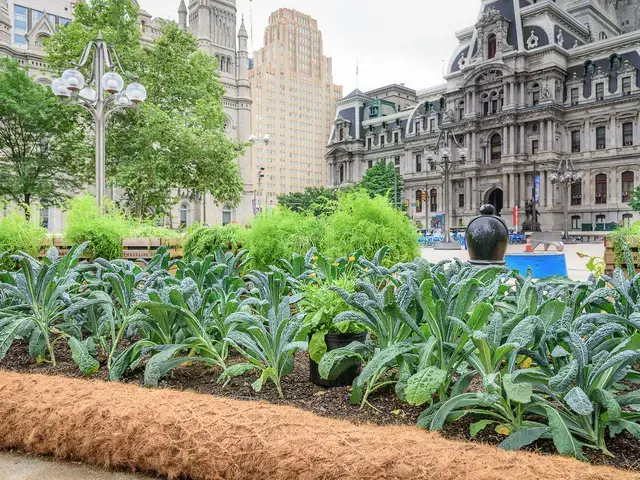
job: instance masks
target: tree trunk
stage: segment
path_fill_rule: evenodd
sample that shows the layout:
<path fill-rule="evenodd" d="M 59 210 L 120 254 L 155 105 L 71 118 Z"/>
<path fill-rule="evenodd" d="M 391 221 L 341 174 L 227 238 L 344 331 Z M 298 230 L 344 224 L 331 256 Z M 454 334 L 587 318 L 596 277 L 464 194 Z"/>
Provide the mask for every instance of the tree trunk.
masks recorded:
<path fill-rule="evenodd" d="M 31 196 L 30 194 L 25 194 L 24 199 L 24 201 L 22 207 L 24 211 L 25 217 L 25 218 L 28 222 L 31 218 L 31 208 L 30 204 Z"/>

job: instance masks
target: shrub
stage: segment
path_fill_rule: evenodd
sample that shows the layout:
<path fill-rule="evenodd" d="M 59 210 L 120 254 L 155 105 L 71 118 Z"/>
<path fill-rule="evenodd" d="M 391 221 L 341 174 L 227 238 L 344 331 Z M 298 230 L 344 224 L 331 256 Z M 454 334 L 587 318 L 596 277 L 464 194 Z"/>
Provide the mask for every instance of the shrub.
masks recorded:
<path fill-rule="evenodd" d="M 640 239 L 640 222 L 635 222 L 629 226 L 621 227 L 606 235 L 608 238 L 613 239 L 614 245 L 614 254 L 616 265 L 621 266 L 625 265 L 624 250 L 623 246 L 630 238 Z"/>
<path fill-rule="evenodd" d="M 269 265 L 274 265 L 282 258 L 291 258 L 293 253 L 307 252 L 311 247 L 317 247 L 321 244 L 323 235 L 323 225 L 321 221 L 313 216 L 300 214 L 287 209 L 279 208 L 257 217 L 247 231 L 245 248 L 249 250 L 252 260 L 252 266 L 257 269 L 266 270 Z"/>
<path fill-rule="evenodd" d="M 24 216 L 18 213 L 12 213 L 0 220 L 0 254 L 4 253 L 8 254 L 0 258 L 0 270 L 14 270 L 17 264 L 8 256 L 15 254 L 20 251 L 27 253 L 32 256 L 36 256 L 39 250 L 41 242 L 46 238 L 46 230 L 31 222 L 26 220 Z"/>
<path fill-rule="evenodd" d="M 186 238 L 184 250 L 185 260 L 202 259 L 208 255 L 213 254 L 216 247 L 220 247 L 224 250 L 229 250 L 235 253 L 244 247 L 246 233 L 246 229 L 238 225 L 227 225 L 225 226 L 203 227 L 199 226 L 192 228 Z"/>
<path fill-rule="evenodd" d="M 151 223 L 147 222 L 130 221 L 129 226 L 129 230 L 126 235 L 128 238 L 172 238 L 179 237 L 183 235 L 181 231 L 155 225 Z"/>
<path fill-rule="evenodd" d="M 387 199 L 379 196 L 372 198 L 364 191 L 345 194 L 340 197 L 337 211 L 328 218 L 326 223 L 323 252 L 328 256 L 335 258 L 346 255 L 361 249 L 367 258 L 372 258 L 381 247 L 387 245 L 392 249 L 384 260 L 384 264 L 388 266 L 398 262 L 408 262 L 414 260 L 418 255 L 418 246 L 417 233 L 406 214 L 393 208 Z"/>
<path fill-rule="evenodd" d="M 84 194 L 71 199 L 67 215 L 66 224 L 67 228 L 65 233 L 66 239 L 78 245 L 88 240 L 90 255 L 95 258 L 103 258 L 110 260 L 120 258 L 122 249 L 122 238 L 126 236 L 130 229 L 127 221 L 118 210 L 108 206 L 106 212 L 102 215 L 94 197 Z"/>

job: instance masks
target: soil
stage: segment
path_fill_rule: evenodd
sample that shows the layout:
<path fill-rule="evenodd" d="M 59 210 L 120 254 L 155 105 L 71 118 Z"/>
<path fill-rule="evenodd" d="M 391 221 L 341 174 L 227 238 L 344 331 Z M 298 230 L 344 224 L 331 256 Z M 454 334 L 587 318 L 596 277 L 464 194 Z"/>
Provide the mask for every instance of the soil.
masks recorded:
<path fill-rule="evenodd" d="M 326 388 L 317 386 L 309 381 L 309 359 L 306 352 L 297 352 L 293 374 L 283 377 L 282 388 L 286 398 L 280 398 L 273 384 L 268 382 L 259 393 L 250 388 L 256 376 L 250 373 L 233 379 L 224 387 L 216 382 L 221 370 L 216 367 L 208 367 L 196 362 L 189 366 L 179 367 L 160 382 L 160 387 L 177 390 L 186 390 L 230 399 L 267 401 L 272 404 L 290 406 L 311 412 L 319 416 L 345 420 L 358 425 L 373 424 L 383 426 L 414 426 L 424 407 L 414 407 L 400 401 L 392 388 L 381 389 L 370 396 L 368 405 L 361 409 L 349 403 L 350 387 Z M 24 373 L 34 373 L 75 378 L 85 378 L 77 368 L 65 343 L 57 343 L 55 349 L 57 363 L 56 368 L 47 363 L 37 364 L 29 354 L 27 342 L 15 342 L 4 359 L 0 363 L 0 369 Z M 608 451 L 615 452 L 616 457 L 609 457 L 597 451 L 583 449 L 589 463 L 640 472 L 640 441 L 625 431 L 613 439 L 607 438 Z M 475 442 L 497 446 L 505 437 L 497 433 L 489 426 L 472 438 L 469 432 L 471 423 L 480 420 L 472 415 L 468 415 L 454 423 L 445 425 L 442 436 L 448 439 Z M 557 455 L 552 440 L 539 440 L 524 450 L 546 455 Z M 123 379 L 123 383 L 142 385 L 143 368 L 139 368 Z M 101 369 L 89 378 L 100 380 L 108 380 L 108 373 L 103 361 Z M 242 362 L 242 357 L 230 357 L 229 364 Z M 640 385 L 628 384 L 633 388 L 640 388 Z"/>

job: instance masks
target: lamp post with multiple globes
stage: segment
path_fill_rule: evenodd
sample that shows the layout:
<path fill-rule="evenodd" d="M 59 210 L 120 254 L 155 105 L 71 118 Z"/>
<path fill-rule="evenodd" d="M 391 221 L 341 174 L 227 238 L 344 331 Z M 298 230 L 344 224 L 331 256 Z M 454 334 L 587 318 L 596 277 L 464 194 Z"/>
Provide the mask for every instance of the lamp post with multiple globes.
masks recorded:
<path fill-rule="evenodd" d="M 582 172 L 577 171 L 574 166 L 572 161 L 567 157 L 563 157 L 558 164 L 557 170 L 550 175 L 550 180 L 551 184 L 563 187 L 565 192 L 565 203 L 564 208 L 565 226 L 563 240 L 569 239 L 569 208 L 571 191 L 571 187 L 573 184 L 581 182 L 583 176 Z"/>
<path fill-rule="evenodd" d="M 137 78 L 127 75 L 120 64 L 113 48 L 106 44 L 99 34 L 98 38 L 87 45 L 79 62 L 72 64 L 74 68 L 66 70 L 61 77 L 53 81 L 51 87 L 55 95 L 67 103 L 80 105 L 91 113 L 94 121 L 95 130 L 96 162 L 96 196 L 99 207 L 103 209 L 105 193 L 105 137 L 107 121 L 113 112 L 120 111 L 126 108 L 135 108 L 146 100 L 147 94 L 145 87 L 137 82 Z M 78 69 L 84 67 L 88 62 L 93 51 L 93 62 L 89 77 L 87 81 Z M 125 76 L 134 80 L 125 89 L 125 83 L 121 75 L 112 70 L 105 73 L 105 69 L 114 70 L 116 65 Z"/>

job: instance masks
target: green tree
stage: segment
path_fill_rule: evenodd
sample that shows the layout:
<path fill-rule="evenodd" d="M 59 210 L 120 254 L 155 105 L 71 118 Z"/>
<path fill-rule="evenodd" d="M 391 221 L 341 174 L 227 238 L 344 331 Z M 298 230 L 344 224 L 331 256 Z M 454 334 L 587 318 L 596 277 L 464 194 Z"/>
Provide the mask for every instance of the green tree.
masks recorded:
<path fill-rule="evenodd" d="M 81 187 L 86 182 L 86 173 L 90 166 L 90 149 L 82 130 L 87 126 L 78 123 L 79 117 L 76 107 L 62 105 L 49 89 L 33 81 L 16 60 L 0 59 L 0 196 L 19 205 L 24 209 L 26 218 L 30 218 L 30 208 L 35 201 L 46 207 L 60 203 L 68 194 Z"/>
<path fill-rule="evenodd" d="M 372 198 L 376 196 L 382 196 L 388 198 L 393 206 L 399 209 L 404 208 L 403 195 L 403 182 L 401 176 L 393 164 L 388 164 L 380 162 L 368 169 L 362 179 L 360 186 L 366 190 Z"/>
<path fill-rule="evenodd" d="M 637 186 L 633 191 L 630 198 L 630 205 L 634 211 L 639 212 L 640 212 L 640 186 Z"/>
<path fill-rule="evenodd" d="M 219 80 L 216 60 L 200 51 L 194 38 L 180 30 L 177 25 L 167 22 L 153 45 L 142 48 L 139 43 L 138 9 L 131 0 L 100 0 L 84 6 L 69 27 L 61 29 L 47 45 L 47 59 L 62 69 L 64 59 L 70 60 L 99 31 L 118 54 L 124 69 L 138 73 L 142 84 L 148 89 L 147 101 L 136 111 L 128 111 L 111 119 L 107 137 L 107 179 L 123 192 L 121 200 L 130 212 L 139 217 L 149 217 L 167 213 L 176 200 L 173 193 L 177 188 L 194 200 L 199 200 L 204 192 L 211 194 L 215 202 L 237 204 L 241 197 L 243 185 L 236 159 L 245 146 L 228 139 L 224 128 L 225 118 L 222 108 L 223 89 Z"/>
<path fill-rule="evenodd" d="M 325 215 L 333 213 L 337 207 L 338 191 L 334 189 L 319 187 L 308 187 L 302 192 L 297 192 L 278 196 L 278 204 L 298 213 L 310 213 L 316 216 Z"/>

